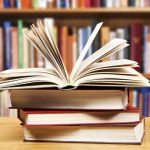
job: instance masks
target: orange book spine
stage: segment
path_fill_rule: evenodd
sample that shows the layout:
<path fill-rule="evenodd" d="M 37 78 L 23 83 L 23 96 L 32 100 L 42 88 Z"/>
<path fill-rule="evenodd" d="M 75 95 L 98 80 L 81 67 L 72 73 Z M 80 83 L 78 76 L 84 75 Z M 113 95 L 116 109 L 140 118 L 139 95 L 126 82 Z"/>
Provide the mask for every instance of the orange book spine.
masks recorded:
<path fill-rule="evenodd" d="M 68 39 L 67 44 L 68 42 L 67 53 L 67 61 L 68 59 L 67 66 L 67 70 L 70 75 L 73 65 L 73 35 L 72 28 L 69 28 L 68 35 Z"/>
<path fill-rule="evenodd" d="M 18 35 L 17 28 L 16 27 L 12 27 L 11 31 L 12 35 L 12 67 L 14 68 L 18 68 Z"/>
<path fill-rule="evenodd" d="M 31 8 L 31 0 L 21 0 L 21 7 L 24 8 Z"/>
<path fill-rule="evenodd" d="M 129 104 L 128 105 L 132 107 L 133 105 L 133 91 L 130 91 L 129 94 Z"/>
<path fill-rule="evenodd" d="M 66 26 L 61 26 L 59 29 L 60 32 L 58 33 L 60 33 L 59 38 L 59 49 L 63 60 L 66 67 L 67 67 L 67 49 L 68 41 L 67 43 L 68 35 L 68 27 Z"/>

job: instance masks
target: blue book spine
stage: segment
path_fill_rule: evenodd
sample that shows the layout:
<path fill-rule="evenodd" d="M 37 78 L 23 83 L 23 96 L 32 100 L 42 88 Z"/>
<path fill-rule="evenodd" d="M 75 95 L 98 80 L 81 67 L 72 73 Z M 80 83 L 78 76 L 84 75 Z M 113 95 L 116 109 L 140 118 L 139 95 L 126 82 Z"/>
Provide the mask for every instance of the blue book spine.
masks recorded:
<path fill-rule="evenodd" d="M 143 114 L 144 116 L 148 116 L 148 112 L 149 98 L 149 93 L 150 89 L 148 88 L 142 88 L 141 91 L 143 95 L 143 101 L 144 99 L 143 106 Z"/>
<path fill-rule="evenodd" d="M 91 26 L 88 26 L 87 29 L 87 40 L 88 40 L 92 32 L 92 30 Z M 89 51 L 88 49 L 87 56 L 93 55 L 92 54 L 92 46 L 90 46 Z"/>
<path fill-rule="evenodd" d="M 4 69 L 8 69 L 12 68 L 12 56 L 11 41 L 11 23 L 9 21 L 5 21 L 3 24 L 4 31 L 4 35 L 5 39 L 3 40 L 5 40 L 4 45 Z"/>
<path fill-rule="evenodd" d="M 3 0 L 3 4 L 4 8 L 10 8 L 10 0 Z"/>

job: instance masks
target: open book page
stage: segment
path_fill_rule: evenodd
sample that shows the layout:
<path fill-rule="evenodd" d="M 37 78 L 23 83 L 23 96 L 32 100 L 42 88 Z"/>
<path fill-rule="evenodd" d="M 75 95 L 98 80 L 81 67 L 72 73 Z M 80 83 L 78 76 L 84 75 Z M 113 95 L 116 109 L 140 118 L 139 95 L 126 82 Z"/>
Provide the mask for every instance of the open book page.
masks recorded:
<path fill-rule="evenodd" d="M 141 86 L 146 85 L 144 86 L 149 86 L 148 80 L 142 76 L 134 74 L 134 75 L 129 74 L 125 73 L 123 75 L 123 71 L 121 74 L 120 71 L 116 72 L 115 68 L 113 73 L 113 70 L 111 70 L 111 72 L 104 73 L 106 72 L 99 74 L 95 74 L 83 77 L 75 82 L 74 85 L 76 86 L 88 84 L 89 85 L 96 85 L 97 83 L 97 86 L 101 86 L 106 84 L 107 86 L 110 85 L 117 85 L 121 84 L 119 85 L 134 86 Z M 130 69 L 132 69 L 131 67 Z"/>
<path fill-rule="evenodd" d="M 86 59 L 80 64 L 80 69 L 79 67 L 77 74 L 76 72 L 76 76 L 78 76 L 78 74 L 86 69 L 86 68 L 94 63 L 99 61 L 105 58 L 106 57 L 107 57 L 111 54 L 120 50 L 121 49 L 125 48 L 127 45 L 128 47 L 128 45 L 125 40 L 121 39 L 116 39 L 118 38 L 114 39 L 105 45 L 90 56 Z M 73 79 L 72 80 L 73 82 Z"/>
<path fill-rule="evenodd" d="M 77 72 L 80 66 L 88 51 L 92 43 L 99 31 L 102 25 L 102 23 L 98 23 L 100 24 L 97 24 L 91 35 L 88 40 L 81 53 L 78 59 L 77 58 L 77 62 L 75 64 L 75 66 L 74 66 L 72 71 L 70 75 L 70 80 L 72 80 Z"/>
<path fill-rule="evenodd" d="M 75 81 L 83 77 L 83 76 L 87 76 L 86 75 L 95 73 L 96 74 L 101 73 L 98 71 L 105 70 L 107 71 L 109 69 L 119 68 L 126 67 L 138 67 L 137 63 L 138 65 L 138 63 L 134 61 L 125 59 L 121 59 L 123 60 L 119 60 L 107 61 L 95 63 L 87 67 L 85 70 L 78 74 L 79 75 L 75 77 L 74 80 Z M 136 70 L 136 74 L 138 73 Z"/>
<path fill-rule="evenodd" d="M 37 27 L 34 25 L 31 26 L 31 28 L 33 30 L 28 31 L 27 28 L 24 32 L 26 33 L 27 37 L 35 47 L 37 49 L 45 56 L 50 63 L 57 74 L 63 80 L 67 82 L 68 82 L 68 76 L 65 68 L 59 53 L 57 47 L 55 45 L 54 41 L 53 41 L 51 36 L 48 30 L 46 30 L 41 22 L 39 22 L 37 23 Z M 47 29 L 48 27 L 48 24 L 46 24 Z"/>
<path fill-rule="evenodd" d="M 52 70 L 51 72 L 50 69 L 40 68 L 28 68 L 26 69 L 16 69 L 8 70 L 1 72 L 0 77 L 0 88 L 10 87 L 14 87 L 21 86 L 19 87 L 29 86 L 31 89 L 31 84 L 33 84 L 37 86 L 37 88 L 45 85 L 47 87 L 56 87 L 61 88 L 65 86 L 67 86 L 60 77 L 56 75 L 56 73 Z"/>

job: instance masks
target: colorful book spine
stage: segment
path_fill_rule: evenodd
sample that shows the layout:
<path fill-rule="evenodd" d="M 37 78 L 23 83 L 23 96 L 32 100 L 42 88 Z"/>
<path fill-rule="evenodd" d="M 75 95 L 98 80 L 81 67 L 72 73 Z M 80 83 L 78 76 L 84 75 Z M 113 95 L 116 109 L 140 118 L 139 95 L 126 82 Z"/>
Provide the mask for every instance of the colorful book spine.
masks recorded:
<path fill-rule="evenodd" d="M 5 39 L 4 46 L 4 63 L 5 61 L 4 66 L 5 71 L 7 69 L 11 69 L 12 67 L 12 55 L 11 40 L 11 23 L 9 21 L 5 21 L 3 24 L 4 32 L 4 37 L 5 35 L 4 41 Z"/>
<path fill-rule="evenodd" d="M 19 68 L 23 68 L 24 66 L 24 53 L 23 40 L 23 21 L 22 20 L 18 20 L 18 43 L 19 57 L 19 61 L 18 59 L 19 63 Z"/>
<path fill-rule="evenodd" d="M 142 66 L 143 65 L 142 60 L 143 49 L 142 45 L 143 29 L 142 25 L 139 23 L 135 23 L 131 24 L 131 40 L 130 44 L 131 42 L 130 48 L 131 46 L 131 59 L 138 62 L 139 66 Z M 138 70 L 136 71 L 142 72 L 142 67 L 139 67 L 135 69 Z"/>

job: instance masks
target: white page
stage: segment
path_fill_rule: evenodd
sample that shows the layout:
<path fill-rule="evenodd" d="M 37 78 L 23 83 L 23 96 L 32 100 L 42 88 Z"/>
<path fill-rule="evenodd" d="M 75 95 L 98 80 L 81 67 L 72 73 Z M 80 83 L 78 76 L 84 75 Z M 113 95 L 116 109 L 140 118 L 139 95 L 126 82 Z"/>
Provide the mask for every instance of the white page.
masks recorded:
<path fill-rule="evenodd" d="M 73 69 L 70 75 L 70 81 L 72 79 L 78 70 L 80 66 L 80 65 L 87 53 L 87 52 L 89 49 L 92 43 L 99 31 L 103 23 L 98 23 L 100 24 L 97 24 L 94 30 L 88 40 L 79 57 L 73 68 Z"/>

